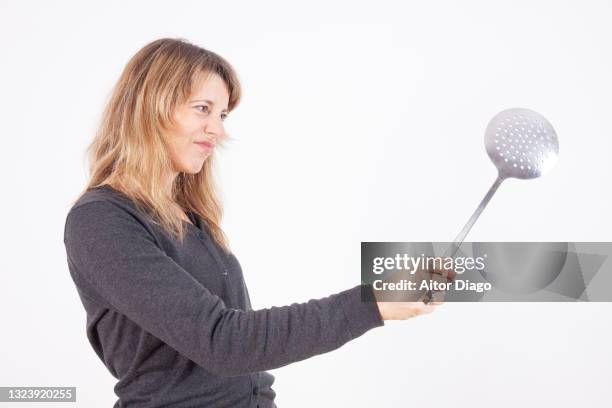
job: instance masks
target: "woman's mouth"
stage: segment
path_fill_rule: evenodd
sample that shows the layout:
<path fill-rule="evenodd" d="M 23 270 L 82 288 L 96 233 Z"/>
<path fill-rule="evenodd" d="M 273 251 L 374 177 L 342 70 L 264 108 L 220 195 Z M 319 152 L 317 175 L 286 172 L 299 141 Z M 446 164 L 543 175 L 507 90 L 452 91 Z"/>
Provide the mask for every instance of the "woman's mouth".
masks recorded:
<path fill-rule="evenodd" d="M 201 141 L 199 142 L 195 142 L 196 144 L 200 146 L 204 149 L 208 150 L 212 150 L 214 147 L 214 145 L 209 142 L 205 141 Z"/>

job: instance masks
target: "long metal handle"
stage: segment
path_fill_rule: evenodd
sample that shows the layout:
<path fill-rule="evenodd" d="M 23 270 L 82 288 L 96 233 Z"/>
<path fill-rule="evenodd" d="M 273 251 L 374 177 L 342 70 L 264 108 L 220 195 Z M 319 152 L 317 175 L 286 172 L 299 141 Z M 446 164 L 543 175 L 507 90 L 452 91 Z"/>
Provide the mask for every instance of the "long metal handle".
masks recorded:
<path fill-rule="evenodd" d="M 442 256 L 442 258 L 453 257 L 463 242 L 468 233 L 487 205 L 504 179 L 498 176 L 468 221 L 455 239 L 452 245 L 450 245 Z M 433 292 L 430 290 L 424 295 L 423 302 L 428 303 L 433 299 Z"/>
<path fill-rule="evenodd" d="M 504 179 L 499 177 L 499 174 L 498 176 L 481 202 L 463 228 L 454 240 L 453 244 L 448 248 L 451 249 L 450 255 L 445 255 L 450 257 L 454 256 L 460 246 L 463 242 L 468 233 L 471 229 L 489 202 Z"/>

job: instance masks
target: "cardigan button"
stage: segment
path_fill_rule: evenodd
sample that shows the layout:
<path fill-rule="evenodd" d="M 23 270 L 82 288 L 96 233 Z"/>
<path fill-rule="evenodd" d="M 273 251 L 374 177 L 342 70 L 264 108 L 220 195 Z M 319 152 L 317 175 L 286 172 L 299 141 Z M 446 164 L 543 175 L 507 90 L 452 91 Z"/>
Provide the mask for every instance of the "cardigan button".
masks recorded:
<path fill-rule="evenodd" d="M 259 392 L 258 388 L 254 388 L 253 390 L 253 394 L 256 395 L 260 394 L 259 393 Z"/>

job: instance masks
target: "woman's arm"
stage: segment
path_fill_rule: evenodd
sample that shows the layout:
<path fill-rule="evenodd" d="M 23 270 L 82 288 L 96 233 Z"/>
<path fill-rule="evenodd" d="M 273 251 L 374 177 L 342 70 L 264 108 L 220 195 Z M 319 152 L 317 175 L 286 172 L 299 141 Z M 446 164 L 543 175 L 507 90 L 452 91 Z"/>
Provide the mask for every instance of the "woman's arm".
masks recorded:
<path fill-rule="evenodd" d="M 361 302 L 361 285 L 321 299 L 279 307 L 250 311 L 227 308 L 219 297 L 211 293 L 157 246 L 152 236 L 142 224 L 130 214 L 111 202 L 95 201 L 73 208 L 67 216 L 64 239 L 70 270 L 75 283 L 101 304 L 126 316 L 141 327 L 198 364 L 217 375 L 232 376 L 276 368 L 333 350 L 373 328 L 384 325 L 376 302 Z"/>

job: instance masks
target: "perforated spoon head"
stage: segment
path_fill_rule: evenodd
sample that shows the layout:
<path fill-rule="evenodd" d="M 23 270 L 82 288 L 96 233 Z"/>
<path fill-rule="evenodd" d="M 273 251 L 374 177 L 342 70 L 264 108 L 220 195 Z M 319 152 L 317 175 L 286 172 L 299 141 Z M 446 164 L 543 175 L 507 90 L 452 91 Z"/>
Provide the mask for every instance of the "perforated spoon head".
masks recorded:
<path fill-rule="evenodd" d="M 559 149 L 557 136 L 551 124 L 540 114 L 532 110 L 521 108 L 511 108 L 498 113 L 489 123 L 485 132 L 485 145 L 488 155 L 498 169 L 500 178 L 504 179 L 510 177 L 522 179 L 530 179 L 539 177 L 547 173 L 556 164 Z"/>

